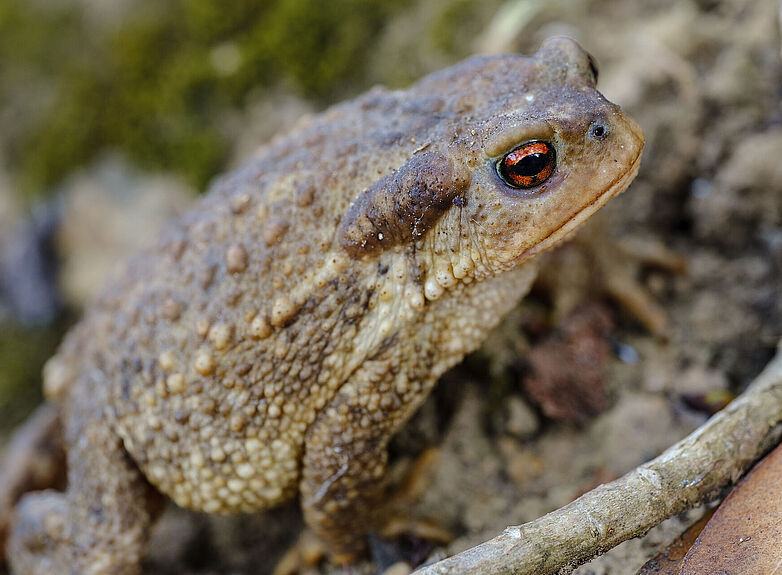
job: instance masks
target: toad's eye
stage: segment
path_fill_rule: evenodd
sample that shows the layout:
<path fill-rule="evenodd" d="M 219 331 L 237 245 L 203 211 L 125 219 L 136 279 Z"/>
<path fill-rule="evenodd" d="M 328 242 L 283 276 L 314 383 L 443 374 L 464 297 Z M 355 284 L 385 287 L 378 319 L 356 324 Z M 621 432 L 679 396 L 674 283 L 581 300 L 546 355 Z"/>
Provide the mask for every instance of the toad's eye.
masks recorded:
<path fill-rule="evenodd" d="M 511 187 L 524 189 L 534 187 L 542 183 L 550 177 L 556 165 L 556 154 L 554 148 L 550 143 L 538 140 L 526 142 L 501 158 L 497 163 L 497 171 L 501 179 Z"/>

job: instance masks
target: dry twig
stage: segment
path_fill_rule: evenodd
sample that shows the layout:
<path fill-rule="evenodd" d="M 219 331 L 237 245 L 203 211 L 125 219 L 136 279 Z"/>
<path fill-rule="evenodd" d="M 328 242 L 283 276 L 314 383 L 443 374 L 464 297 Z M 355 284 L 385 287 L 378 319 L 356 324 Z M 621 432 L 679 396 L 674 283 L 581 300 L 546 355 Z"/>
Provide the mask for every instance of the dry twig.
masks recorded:
<path fill-rule="evenodd" d="M 536 575 L 568 573 L 575 567 L 629 539 L 640 536 L 667 518 L 716 498 L 724 488 L 736 482 L 752 464 L 779 441 L 782 434 L 782 343 L 777 355 L 741 396 L 687 437 L 653 460 L 639 467 L 613 482 L 599 486 L 564 507 L 526 524 L 506 528 L 501 535 L 456 555 L 420 569 L 417 575 L 499 574 Z"/>

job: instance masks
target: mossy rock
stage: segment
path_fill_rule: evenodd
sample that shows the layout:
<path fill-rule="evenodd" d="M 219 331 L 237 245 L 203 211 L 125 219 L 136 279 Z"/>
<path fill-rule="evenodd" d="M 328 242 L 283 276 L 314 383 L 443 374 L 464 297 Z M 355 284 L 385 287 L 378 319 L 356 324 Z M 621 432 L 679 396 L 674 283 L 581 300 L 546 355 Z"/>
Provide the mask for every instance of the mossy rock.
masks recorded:
<path fill-rule="evenodd" d="M 367 52 L 390 15 L 409 0 L 335 0 L 326 6 L 314 0 L 277 0 L 261 3 L 245 0 L 227 3 L 216 0 L 175 0 L 140 3 L 119 24 L 96 30 L 85 22 L 75 5 L 65 4 L 46 8 L 26 0 L 4 0 L 0 13 L 0 57 L 0 62 L 17 61 L 12 70 L 0 69 L 0 88 L 14 89 L 19 70 L 42 79 L 52 94 L 44 111 L 31 126 L 24 126 L 10 143 L 10 163 L 18 165 L 23 190 L 32 196 L 50 188 L 72 169 L 89 161 L 103 148 L 121 149 L 143 167 L 178 172 L 200 189 L 223 167 L 228 151 L 228 137 L 219 125 L 226 109 L 242 107 L 249 94 L 281 82 L 309 97 L 326 103 L 363 78 Z M 236 57 L 234 66 L 220 68 L 218 55 L 227 47 Z"/>
<path fill-rule="evenodd" d="M 25 419 L 27 415 L 41 400 L 41 370 L 44 363 L 55 351 L 62 334 L 64 325 L 49 327 L 32 327 L 26 328 L 10 322 L 2 322 L 0 326 L 0 435 L 5 435 L 16 425 Z"/>

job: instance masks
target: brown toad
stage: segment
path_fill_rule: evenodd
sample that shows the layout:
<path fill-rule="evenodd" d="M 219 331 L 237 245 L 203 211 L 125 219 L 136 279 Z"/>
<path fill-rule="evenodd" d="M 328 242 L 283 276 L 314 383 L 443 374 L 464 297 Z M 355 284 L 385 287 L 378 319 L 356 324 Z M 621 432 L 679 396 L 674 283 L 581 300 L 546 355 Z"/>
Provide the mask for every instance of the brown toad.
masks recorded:
<path fill-rule="evenodd" d="M 340 561 L 360 552 L 373 506 L 381 493 L 388 441 L 424 400 L 440 374 L 480 344 L 486 334 L 525 293 L 535 273 L 534 256 L 558 243 L 609 199 L 624 190 L 636 174 L 643 143 L 641 129 L 595 90 L 596 70 L 590 57 L 573 41 L 559 37 L 546 42 L 534 56 L 477 57 L 427 77 L 405 91 L 376 90 L 304 121 L 291 133 L 270 143 L 242 168 L 220 179 L 201 202 L 164 232 L 155 247 L 133 259 L 74 328 L 44 372 L 47 398 L 58 406 L 68 453 L 68 489 L 26 495 L 18 505 L 8 547 L 14 573 L 136 573 L 161 492 L 183 507 L 214 513 L 254 512 L 299 496 L 306 520 Z"/>

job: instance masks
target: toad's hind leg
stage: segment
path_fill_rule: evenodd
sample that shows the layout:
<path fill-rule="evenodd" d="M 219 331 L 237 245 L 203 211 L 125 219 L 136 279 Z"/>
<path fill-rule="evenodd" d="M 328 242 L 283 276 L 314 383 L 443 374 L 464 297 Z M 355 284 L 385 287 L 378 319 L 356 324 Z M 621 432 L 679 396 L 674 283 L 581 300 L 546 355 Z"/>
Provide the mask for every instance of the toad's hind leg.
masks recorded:
<path fill-rule="evenodd" d="M 62 444 L 62 436 L 58 411 L 56 407 L 50 404 L 44 404 L 15 432 L 0 462 L 0 566 L 5 561 L 4 553 L 8 527 L 12 511 L 17 502 L 26 492 L 56 487 L 64 483 L 65 467 L 65 456 Z"/>
<path fill-rule="evenodd" d="M 45 491 L 29 494 L 22 498 L 16 510 L 8 543 L 8 558 L 14 574 L 19 575 L 51 574 L 56 575 L 128 575 L 137 573 L 150 526 L 160 507 L 160 500 L 123 448 L 122 443 L 106 422 L 103 390 L 89 384 L 77 386 L 65 410 L 65 437 L 67 449 L 68 485 L 66 492 Z"/>

